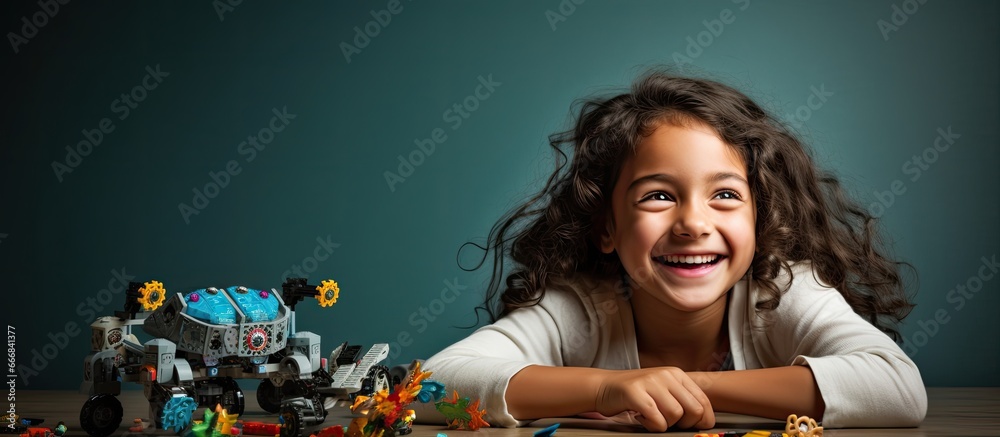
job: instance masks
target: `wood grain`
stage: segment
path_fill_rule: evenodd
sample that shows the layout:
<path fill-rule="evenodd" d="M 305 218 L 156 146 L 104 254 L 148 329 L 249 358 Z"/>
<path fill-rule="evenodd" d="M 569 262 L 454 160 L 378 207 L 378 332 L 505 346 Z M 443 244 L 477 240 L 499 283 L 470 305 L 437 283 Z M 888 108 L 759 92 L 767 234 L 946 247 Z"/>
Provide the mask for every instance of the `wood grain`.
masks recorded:
<path fill-rule="evenodd" d="M 929 406 L 927 417 L 920 428 L 881 429 L 848 429 L 826 430 L 826 436 L 1000 436 L 1000 388 L 928 388 Z M 528 427 L 516 429 L 484 429 L 478 432 L 450 431 L 441 426 L 415 425 L 413 436 L 435 436 L 440 432 L 453 436 L 530 436 L 539 429 L 557 422 L 562 424 L 556 436 L 605 436 L 624 433 L 644 432 L 642 429 L 605 421 L 569 418 L 539 420 Z M 30 391 L 18 390 L 15 404 L 17 411 L 21 416 L 46 419 L 42 426 L 54 427 L 61 419 L 69 427 L 68 436 L 86 436 L 79 426 L 79 412 L 87 396 L 75 392 L 59 391 Z M 732 430 L 765 429 L 781 430 L 783 423 L 753 417 L 719 413 L 717 418 L 718 426 L 713 432 Z M 147 416 L 147 405 L 140 390 L 130 390 L 121 394 L 125 420 L 116 437 L 126 437 L 133 434 L 127 431 L 132 419 Z M 246 413 L 242 418 L 276 423 L 276 415 L 264 413 L 257 405 L 253 391 L 248 391 Z M 347 424 L 351 419 L 346 411 L 334 411 L 323 425 Z M 664 435 L 693 436 L 694 431 L 676 431 Z M 158 431 L 143 434 L 170 435 L 170 432 Z"/>

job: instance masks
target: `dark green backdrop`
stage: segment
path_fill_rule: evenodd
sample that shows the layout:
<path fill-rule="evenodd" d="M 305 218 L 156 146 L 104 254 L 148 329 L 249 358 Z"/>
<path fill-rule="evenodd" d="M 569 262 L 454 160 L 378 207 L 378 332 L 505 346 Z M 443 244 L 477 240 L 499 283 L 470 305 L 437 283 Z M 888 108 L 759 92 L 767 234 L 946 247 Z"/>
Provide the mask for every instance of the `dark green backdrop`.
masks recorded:
<path fill-rule="evenodd" d="M 565 127 L 573 99 L 626 84 L 646 66 L 682 63 L 686 70 L 734 84 L 794 124 L 815 149 L 817 157 L 881 216 L 898 255 L 920 272 L 917 306 L 904 326 L 907 350 L 914 356 L 928 385 L 1000 385 L 1000 281 L 984 262 L 1000 253 L 997 2 L 909 1 L 795 2 L 372 2 L 243 3 L 4 3 L 3 217 L 0 219 L 2 322 L 15 327 L 17 365 L 32 366 L 32 359 L 48 347 L 49 359 L 34 358 L 38 375 L 19 380 L 19 388 L 75 388 L 89 347 L 87 324 L 120 307 L 124 296 L 100 291 L 116 280 L 113 270 L 142 280 L 161 279 L 172 292 L 212 285 L 280 286 L 282 276 L 296 264 L 314 281 L 329 277 L 340 281 L 341 300 L 333 309 L 301 303 L 299 329 L 324 336 L 324 351 L 345 340 L 365 344 L 397 341 L 394 363 L 425 356 L 471 332 L 456 327 L 476 323 L 472 309 L 481 299 L 485 273 L 462 271 L 456 261 L 458 247 L 468 240 L 482 241 L 493 222 L 516 201 L 539 186 L 552 163 L 545 136 Z M 438 136 L 433 150 L 414 142 Z M 241 143 L 253 135 L 262 149 Z M 68 157 L 67 146 L 87 154 Z M 386 172 L 398 173 L 394 184 L 387 183 Z"/>

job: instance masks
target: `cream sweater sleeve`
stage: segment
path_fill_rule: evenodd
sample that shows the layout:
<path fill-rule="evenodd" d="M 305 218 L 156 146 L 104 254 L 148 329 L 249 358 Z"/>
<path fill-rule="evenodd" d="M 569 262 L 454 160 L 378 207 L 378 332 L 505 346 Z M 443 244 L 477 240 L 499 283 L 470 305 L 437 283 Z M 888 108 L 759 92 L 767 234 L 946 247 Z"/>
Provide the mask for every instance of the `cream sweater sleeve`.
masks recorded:
<path fill-rule="evenodd" d="M 793 267 L 794 277 L 791 287 L 781 299 L 771 324 L 763 328 L 764 335 L 755 334 L 755 345 L 764 366 L 805 365 L 810 367 L 825 403 L 824 426 L 833 428 L 848 427 L 895 427 L 918 426 L 925 416 L 927 407 L 926 391 L 916 365 L 890 338 L 855 313 L 838 290 L 819 283 L 808 264 Z"/>
<path fill-rule="evenodd" d="M 589 302 L 584 302 L 571 291 L 549 290 L 538 305 L 516 310 L 491 325 L 480 328 L 468 337 L 446 348 L 426 361 L 423 368 L 433 372 L 432 379 L 444 383 L 449 396 L 453 389 L 461 396 L 481 400 L 480 408 L 487 410 L 487 418 L 491 426 L 510 427 L 518 426 L 519 422 L 508 412 L 505 400 L 505 394 L 509 380 L 524 367 L 531 365 L 562 366 L 569 365 L 563 352 L 566 347 L 573 356 L 586 355 L 590 346 L 590 314 L 593 310 Z M 418 421 L 440 421 L 440 416 L 431 406 L 423 405 L 417 411 Z"/>

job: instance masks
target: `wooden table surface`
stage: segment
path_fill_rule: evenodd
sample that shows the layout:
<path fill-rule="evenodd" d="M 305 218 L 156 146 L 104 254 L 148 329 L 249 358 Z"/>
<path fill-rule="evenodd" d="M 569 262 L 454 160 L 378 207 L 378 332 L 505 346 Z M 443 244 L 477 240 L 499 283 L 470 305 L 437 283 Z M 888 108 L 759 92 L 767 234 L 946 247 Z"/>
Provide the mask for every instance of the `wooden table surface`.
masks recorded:
<path fill-rule="evenodd" d="M 885 435 L 914 436 L 1000 436 L 1000 388 L 928 388 L 929 408 L 926 418 L 920 428 L 878 429 L 853 429 L 825 430 L 825 436 L 881 436 Z M 561 418 L 537 421 L 530 427 L 513 429 L 489 428 L 475 432 L 447 430 L 443 427 L 424 425 L 415 425 L 413 436 L 435 436 L 440 432 L 452 437 L 530 436 L 539 429 L 558 422 L 562 424 L 555 436 L 604 436 L 623 433 L 644 432 L 639 428 L 596 420 Z M 69 427 L 68 436 L 86 436 L 79 426 L 79 412 L 87 396 L 76 392 L 58 391 L 17 391 L 16 412 L 25 417 L 46 419 L 42 426 L 54 427 L 61 419 Z M 719 413 L 717 417 L 717 427 L 714 432 L 753 429 L 783 429 L 783 423 L 759 418 Z M 127 429 L 132 419 L 146 416 L 148 406 L 140 390 L 128 390 L 120 396 L 124 410 L 124 419 L 119 432 L 111 437 L 126 437 L 131 434 Z M 276 423 L 276 415 L 265 413 L 257 406 L 254 393 L 249 390 L 246 394 L 246 411 L 242 418 Z M 349 411 L 331 413 L 324 425 L 347 424 L 350 420 Z M 693 436 L 693 431 L 666 432 L 666 435 Z M 170 435 L 169 431 L 158 431 L 150 434 Z"/>

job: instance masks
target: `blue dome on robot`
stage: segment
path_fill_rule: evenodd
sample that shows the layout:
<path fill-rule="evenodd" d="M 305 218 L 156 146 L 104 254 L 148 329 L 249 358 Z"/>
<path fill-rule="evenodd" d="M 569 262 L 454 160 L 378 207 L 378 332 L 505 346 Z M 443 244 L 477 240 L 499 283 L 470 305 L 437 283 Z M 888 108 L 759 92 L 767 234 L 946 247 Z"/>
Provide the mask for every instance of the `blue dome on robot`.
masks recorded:
<path fill-rule="evenodd" d="M 279 302 L 272 292 L 267 290 L 260 290 L 239 286 L 233 286 L 223 289 L 212 287 L 196 290 L 185 295 L 185 300 L 187 304 L 186 313 L 195 318 L 211 324 L 236 324 L 238 312 L 244 314 L 248 322 L 265 322 L 274 320 L 279 314 Z"/>

